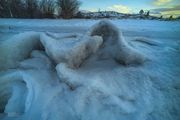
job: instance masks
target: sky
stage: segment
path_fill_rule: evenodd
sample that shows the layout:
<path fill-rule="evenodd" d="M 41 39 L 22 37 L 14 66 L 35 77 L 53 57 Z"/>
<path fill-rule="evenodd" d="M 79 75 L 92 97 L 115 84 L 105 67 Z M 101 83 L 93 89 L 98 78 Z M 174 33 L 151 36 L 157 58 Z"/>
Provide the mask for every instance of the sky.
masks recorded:
<path fill-rule="evenodd" d="M 78 0 L 82 3 L 80 8 L 81 10 L 94 11 L 112 11 L 116 11 L 122 13 L 137 13 L 142 9 L 145 11 L 150 10 L 150 13 L 157 16 L 161 16 L 162 15 L 167 17 L 171 15 L 176 16 L 174 17 L 180 16 L 180 0 Z"/>

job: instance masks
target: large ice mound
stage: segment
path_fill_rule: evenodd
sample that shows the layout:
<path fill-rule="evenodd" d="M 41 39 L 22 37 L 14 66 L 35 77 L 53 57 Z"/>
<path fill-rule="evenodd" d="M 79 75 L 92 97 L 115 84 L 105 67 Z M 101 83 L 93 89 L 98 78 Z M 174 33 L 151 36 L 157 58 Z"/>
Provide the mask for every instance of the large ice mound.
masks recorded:
<path fill-rule="evenodd" d="M 67 63 L 69 67 L 73 68 L 77 68 L 82 64 L 84 60 L 88 58 L 90 55 L 95 54 L 98 58 L 103 59 L 113 58 L 116 61 L 121 64 L 129 65 L 130 64 L 142 64 L 146 59 L 146 57 L 141 53 L 128 44 L 124 39 L 122 34 L 120 30 L 108 21 L 105 21 L 105 20 L 100 22 L 95 25 L 88 31 L 86 35 L 66 35 L 58 37 L 47 33 L 48 34 L 41 34 L 40 38 L 41 42 L 45 48 L 45 50 L 48 55 L 56 64 L 61 63 Z"/>
<path fill-rule="evenodd" d="M 104 21 L 101 21 L 95 25 L 89 30 L 87 34 L 91 36 L 98 35 L 103 37 L 104 42 L 99 53 L 101 58 L 113 57 L 117 62 L 127 65 L 130 64 L 140 64 L 144 62 L 145 60 L 146 59 L 144 55 L 131 47 L 124 38 L 120 30 L 114 25 L 108 21 L 106 20 L 102 20 Z"/>

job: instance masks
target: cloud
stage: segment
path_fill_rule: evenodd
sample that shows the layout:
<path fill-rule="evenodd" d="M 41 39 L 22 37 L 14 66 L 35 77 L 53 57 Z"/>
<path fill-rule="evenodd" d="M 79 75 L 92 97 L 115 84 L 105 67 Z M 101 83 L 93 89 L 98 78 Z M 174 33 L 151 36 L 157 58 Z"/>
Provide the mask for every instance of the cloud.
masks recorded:
<path fill-rule="evenodd" d="M 160 12 L 173 11 L 180 11 L 180 5 L 176 5 L 176 6 L 165 8 L 160 8 L 152 9 L 152 11 Z"/>
<path fill-rule="evenodd" d="M 114 5 L 107 8 L 107 10 L 112 11 L 114 11 L 122 13 L 132 13 L 132 11 L 129 7 L 119 4 L 115 5 Z"/>
<path fill-rule="evenodd" d="M 152 14 L 157 15 L 169 16 L 172 15 L 176 16 L 180 16 L 180 5 L 176 5 L 176 6 L 166 8 L 162 8 L 152 9 L 150 10 Z"/>
<path fill-rule="evenodd" d="M 165 12 L 161 12 L 162 15 L 166 17 L 171 16 L 172 15 L 176 17 L 180 16 L 180 11 L 167 11 Z"/>
<path fill-rule="evenodd" d="M 174 0 L 154 0 L 153 4 L 157 6 L 161 6 L 169 3 L 173 1 Z"/>
<path fill-rule="evenodd" d="M 93 12 L 97 12 L 99 10 L 96 8 L 91 8 L 89 9 L 88 10 L 88 11 Z"/>

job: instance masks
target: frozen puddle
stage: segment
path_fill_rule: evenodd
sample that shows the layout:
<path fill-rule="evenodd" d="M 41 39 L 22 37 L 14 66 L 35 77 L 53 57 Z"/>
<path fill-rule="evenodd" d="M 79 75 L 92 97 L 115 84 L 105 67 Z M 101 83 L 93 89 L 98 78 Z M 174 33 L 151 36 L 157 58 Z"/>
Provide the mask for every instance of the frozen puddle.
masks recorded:
<path fill-rule="evenodd" d="M 21 33 L 14 36 L 7 40 L 1 41 L 0 46 L 0 110 L 2 114 L 0 119 L 7 120 L 95 120 L 179 120 L 180 116 L 180 73 L 180 37 L 172 31 L 171 28 L 175 28 L 179 25 L 167 27 L 163 30 L 157 27 L 153 32 L 152 28 L 146 28 L 146 25 L 141 27 L 145 29 L 144 33 L 140 28 L 135 29 L 138 22 L 134 21 L 134 28 L 127 29 L 123 26 L 119 30 L 121 22 L 115 21 L 111 22 L 104 20 L 102 21 L 91 21 L 89 25 L 83 27 L 82 31 L 61 32 L 63 31 L 55 32 L 51 31 L 47 32 L 37 31 L 32 28 L 30 32 Z M 157 31 L 161 31 L 168 34 L 169 37 L 161 35 Z M 146 22 L 147 26 L 151 21 Z M 74 26 L 78 26 L 71 21 Z M 49 29 L 53 29 L 52 25 Z M 180 30 L 175 31 L 180 33 Z M 151 34 L 151 32 L 157 34 Z M 6 32 L 2 30 L 5 34 Z"/>

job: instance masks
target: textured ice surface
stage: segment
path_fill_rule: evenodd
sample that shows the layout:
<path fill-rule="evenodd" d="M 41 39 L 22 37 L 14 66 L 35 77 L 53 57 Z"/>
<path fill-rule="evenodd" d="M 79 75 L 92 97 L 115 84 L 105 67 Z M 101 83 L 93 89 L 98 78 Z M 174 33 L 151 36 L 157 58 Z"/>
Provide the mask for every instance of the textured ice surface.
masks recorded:
<path fill-rule="evenodd" d="M 0 26 L 6 26 L 1 30 L 5 35 L 14 32 L 19 32 L 31 30 L 36 31 L 43 31 L 46 33 L 22 33 L 11 38 L 12 41 L 6 40 L 0 43 L 1 49 L 5 50 L 6 54 L 0 54 L 0 59 L 6 62 L 0 62 L 1 66 L 8 66 L 1 68 L 0 77 L 0 111 L 6 113 L 0 117 L 0 119 L 5 120 L 91 120 L 175 120 L 179 120 L 180 116 L 180 80 L 179 82 L 180 74 L 180 46 L 179 37 L 180 31 L 178 22 L 149 21 L 133 20 L 113 20 L 114 25 L 121 30 L 109 31 L 107 36 L 102 32 L 103 43 L 100 47 L 96 46 L 97 50 L 84 60 L 78 68 L 71 68 L 66 62 L 59 60 L 55 60 L 56 55 L 52 56 L 45 50 L 41 47 L 33 47 L 37 45 L 32 34 L 36 34 L 39 41 L 39 35 L 41 35 L 41 42 L 49 42 L 47 45 L 43 44 L 44 49 L 50 42 L 52 46 L 48 46 L 48 50 L 58 55 L 65 54 L 59 51 L 63 49 L 74 50 L 73 45 L 78 46 L 78 43 L 83 46 L 87 41 L 92 40 L 90 36 L 85 39 L 82 37 L 76 45 L 72 41 L 78 41 L 78 39 L 73 39 L 78 36 L 87 36 L 88 30 L 94 30 L 95 27 L 89 28 L 93 24 L 97 25 L 99 21 L 93 20 L 51 20 L 33 20 L 0 20 Z M 114 59 L 119 52 L 123 52 L 116 48 L 111 46 L 111 42 L 118 46 L 120 44 L 115 40 L 122 40 L 126 47 L 131 50 L 135 50 L 149 59 L 141 64 L 129 64 L 125 65 Z M 27 41 L 20 39 L 16 40 L 17 36 L 24 36 Z M 114 33 L 122 32 L 124 36 L 114 35 Z M 13 69 L 7 69 L 12 67 L 8 65 L 9 61 L 13 63 Z M 77 55 L 79 51 L 72 51 L 73 55 Z M 66 42 L 71 45 L 64 47 Z M 5 58 L 1 56 L 11 55 Z M 26 55 L 20 53 L 25 51 Z M 9 28 L 9 25 L 11 29 L 7 30 L 6 27 Z M 14 64 L 17 60 L 19 64 Z M 9 50 L 6 46 L 10 45 Z M 54 48 L 59 50 L 50 50 Z M 15 43 L 20 46 L 18 48 Z M 13 53 L 13 50 L 18 52 Z M 85 51 L 80 51 L 84 54 Z M 21 59 L 17 58 L 19 55 Z M 124 52 L 127 52 L 125 48 Z M 29 43 L 30 47 L 27 46 Z M 100 27 L 99 29 L 104 29 Z"/>
<path fill-rule="evenodd" d="M 87 59 L 91 54 L 95 53 L 102 43 L 103 41 L 101 37 L 97 36 L 93 36 L 93 37 L 84 35 L 78 36 L 68 36 L 62 37 L 58 39 L 54 39 L 44 34 L 42 34 L 40 38 L 41 41 L 43 45 L 48 56 L 53 59 L 56 64 L 61 63 L 67 63 L 69 67 L 74 68 L 76 68 L 80 66 L 86 58 Z"/>
<path fill-rule="evenodd" d="M 15 68 L 19 65 L 17 64 L 24 59 L 28 58 L 28 57 L 33 49 L 37 49 L 40 48 L 40 39 L 39 33 L 33 32 L 26 32 L 28 33 L 23 33 L 16 35 L 13 37 L 7 40 L 2 42 L 0 45 L 0 70 L 5 70 L 11 68 Z"/>
<path fill-rule="evenodd" d="M 102 21 L 93 26 L 88 32 L 88 34 L 92 36 L 97 35 L 102 36 L 104 41 L 102 48 L 102 49 L 99 54 L 100 54 L 100 58 L 101 56 L 104 60 L 107 57 L 111 57 L 115 59 L 117 62 L 122 63 L 126 65 L 131 64 L 142 64 L 145 60 L 145 55 L 144 57 L 141 53 L 134 49 L 129 45 L 128 45 L 127 41 L 125 41 L 123 36 L 120 30 L 114 25 L 108 21 L 104 21 L 106 20 Z"/>

